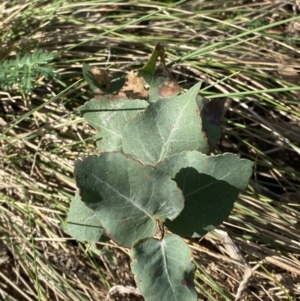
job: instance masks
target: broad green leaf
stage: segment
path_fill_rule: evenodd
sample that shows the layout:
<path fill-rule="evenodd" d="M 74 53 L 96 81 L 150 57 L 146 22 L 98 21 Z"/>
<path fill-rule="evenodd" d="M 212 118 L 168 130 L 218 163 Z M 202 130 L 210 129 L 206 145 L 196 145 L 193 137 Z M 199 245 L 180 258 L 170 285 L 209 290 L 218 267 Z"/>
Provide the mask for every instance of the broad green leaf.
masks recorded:
<path fill-rule="evenodd" d="M 103 96 L 101 100 L 93 99 L 85 103 L 80 109 L 81 112 L 84 118 L 89 124 L 95 128 L 96 132 L 97 148 L 102 152 L 120 151 L 122 146 L 122 133 L 125 124 L 128 119 L 142 111 L 149 104 L 143 100 L 136 100 L 120 99 L 116 96 Z"/>
<path fill-rule="evenodd" d="M 85 203 L 91 205 L 94 211 L 93 214 L 99 218 L 108 236 L 120 244 L 130 248 L 137 240 L 147 237 L 155 236 L 156 230 L 156 220 L 165 221 L 166 218 L 172 220 L 177 217 L 182 210 L 184 201 L 182 193 L 175 183 L 166 173 L 149 166 L 145 166 L 138 162 L 120 153 L 105 153 L 98 156 L 91 156 L 82 161 L 76 161 L 75 166 L 75 176 L 77 185 L 80 190 L 80 196 Z"/>
<path fill-rule="evenodd" d="M 246 187 L 252 174 L 253 163 L 245 159 L 241 159 L 236 155 L 227 153 L 222 155 L 214 156 L 208 156 L 195 151 L 193 152 L 186 152 L 169 157 L 157 165 L 157 168 L 169 173 L 172 178 L 177 182 L 178 186 L 183 192 L 185 199 L 185 205 L 184 209 L 178 217 L 173 221 L 166 221 L 165 225 L 173 232 L 181 236 L 192 237 L 205 235 L 209 231 L 223 222 L 229 215 L 240 190 Z"/>
<path fill-rule="evenodd" d="M 161 99 L 154 103 L 150 103 L 145 111 L 135 116 L 126 123 L 123 133 L 123 149 L 124 153 L 130 154 L 139 158 L 147 164 L 154 165 L 161 161 L 168 156 L 188 150 L 198 150 L 204 153 L 208 153 L 209 147 L 208 142 L 201 128 L 201 119 L 199 116 L 199 111 L 196 100 L 200 84 L 198 84 L 182 95 L 166 99 Z"/>
<path fill-rule="evenodd" d="M 71 203 L 69 212 L 68 212 L 66 232 L 73 237 L 79 241 L 96 242 L 100 241 L 105 235 L 104 229 L 102 228 L 99 217 L 93 214 L 93 210 L 88 207 L 82 202 L 78 191 L 77 191 L 74 198 Z"/>
<path fill-rule="evenodd" d="M 197 295 L 193 282 L 195 267 L 191 260 L 191 251 L 181 238 L 175 235 L 168 235 L 161 241 L 152 238 L 148 238 L 138 242 L 132 249 L 131 255 L 132 261 L 132 270 L 135 276 L 136 283 L 146 301 L 160 301 L 164 300 L 181 301 L 197 301 Z"/>

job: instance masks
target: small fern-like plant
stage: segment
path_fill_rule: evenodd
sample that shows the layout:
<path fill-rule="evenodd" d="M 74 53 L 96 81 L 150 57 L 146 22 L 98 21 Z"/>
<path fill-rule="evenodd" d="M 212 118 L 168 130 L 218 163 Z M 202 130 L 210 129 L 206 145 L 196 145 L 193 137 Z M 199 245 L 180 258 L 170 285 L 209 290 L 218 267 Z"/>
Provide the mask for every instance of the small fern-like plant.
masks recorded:
<path fill-rule="evenodd" d="M 83 70 L 85 78 L 97 96 L 84 104 L 80 109 L 84 118 L 96 131 L 96 139 L 99 155 L 93 155 L 75 162 L 75 176 L 78 189 L 72 202 L 68 217 L 67 232 L 79 240 L 93 242 L 101 240 L 105 234 L 118 244 L 131 249 L 132 270 L 138 287 L 146 301 L 168 301 L 172 300 L 197 301 L 197 295 L 193 282 L 195 267 L 191 260 L 191 251 L 181 237 L 199 237 L 214 229 L 228 217 L 238 196 L 240 190 L 246 187 L 252 172 L 253 163 L 234 154 L 209 155 L 220 137 L 220 124 L 224 102 L 219 99 L 208 100 L 199 95 L 200 84 L 195 85 L 184 93 L 166 68 L 164 58 L 164 48 L 158 43 L 149 61 L 140 71 L 128 73 L 127 78 L 110 81 L 107 71 L 84 65 Z M 155 66 L 159 56 L 160 64 Z"/>
<path fill-rule="evenodd" d="M 16 58 L 4 61 L 0 63 L 0 87 L 6 90 L 10 90 L 16 85 L 21 93 L 27 93 L 32 91 L 38 78 L 44 77 L 47 80 L 51 80 L 55 75 L 54 70 L 50 65 L 49 67 L 49 62 L 55 58 L 55 55 L 41 50 L 32 53 L 23 55 L 23 56 L 18 55 Z"/>

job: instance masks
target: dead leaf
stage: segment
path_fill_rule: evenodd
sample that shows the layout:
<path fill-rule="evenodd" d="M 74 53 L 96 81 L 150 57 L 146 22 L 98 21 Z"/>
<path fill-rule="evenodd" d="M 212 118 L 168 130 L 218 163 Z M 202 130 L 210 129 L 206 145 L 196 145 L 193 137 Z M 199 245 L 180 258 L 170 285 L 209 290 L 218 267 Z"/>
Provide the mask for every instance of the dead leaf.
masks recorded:
<path fill-rule="evenodd" d="M 155 48 L 149 60 L 145 66 L 141 69 L 136 72 L 132 71 L 128 74 L 127 79 L 124 85 L 120 91 L 118 95 L 125 96 L 128 98 L 135 98 L 144 99 L 148 100 L 151 93 L 152 99 L 155 96 L 154 102 L 158 98 L 162 98 L 171 97 L 177 95 L 180 91 L 180 87 L 167 68 L 165 62 L 165 51 L 163 46 L 158 43 Z M 157 61 L 158 57 L 160 60 L 157 66 Z"/>
<path fill-rule="evenodd" d="M 144 99 L 148 99 L 149 95 L 149 89 L 148 85 L 145 80 L 142 76 L 140 76 L 133 71 L 132 71 L 128 74 L 126 82 L 118 94 L 120 96 L 125 96 L 128 98 Z"/>
<path fill-rule="evenodd" d="M 111 84 L 109 76 L 109 71 L 104 69 L 101 69 L 94 66 L 90 70 L 92 76 L 96 83 L 100 85 L 103 89 L 104 91 L 108 91 L 110 88 Z"/>
<path fill-rule="evenodd" d="M 149 60 L 143 68 L 137 71 L 133 71 L 129 72 L 126 78 L 120 87 L 116 89 L 113 87 L 116 82 L 110 80 L 108 70 L 93 67 L 90 69 L 90 73 L 94 81 L 98 88 L 94 89 L 97 99 L 101 100 L 104 95 L 108 95 L 113 96 L 112 100 L 118 99 L 116 97 L 131 99 L 143 99 L 153 101 L 163 98 L 171 97 L 177 95 L 181 91 L 180 87 L 166 66 L 165 61 L 165 51 L 163 46 L 158 43 L 153 51 Z M 157 62 L 158 58 L 160 59 L 158 65 Z"/>

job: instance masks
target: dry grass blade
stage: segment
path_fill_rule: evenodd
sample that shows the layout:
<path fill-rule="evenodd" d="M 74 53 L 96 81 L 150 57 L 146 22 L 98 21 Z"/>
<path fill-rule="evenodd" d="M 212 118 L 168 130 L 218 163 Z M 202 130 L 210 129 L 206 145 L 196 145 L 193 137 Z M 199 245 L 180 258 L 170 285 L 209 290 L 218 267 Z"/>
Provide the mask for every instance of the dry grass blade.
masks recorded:
<path fill-rule="evenodd" d="M 234 243 L 225 231 L 215 229 L 214 232 L 218 234 L 222 239 L 222 242 L 224 246 L 226 252 L 230 257 L 231 258 L 241 263 L 242 267 L 241 267 L 243 271 L 242 280 L 239 285 L 235 298 L 235 301 L 241 300 L 249 284 L 250 278 L 252 274 L 251 270 L 239 249 Z"/>

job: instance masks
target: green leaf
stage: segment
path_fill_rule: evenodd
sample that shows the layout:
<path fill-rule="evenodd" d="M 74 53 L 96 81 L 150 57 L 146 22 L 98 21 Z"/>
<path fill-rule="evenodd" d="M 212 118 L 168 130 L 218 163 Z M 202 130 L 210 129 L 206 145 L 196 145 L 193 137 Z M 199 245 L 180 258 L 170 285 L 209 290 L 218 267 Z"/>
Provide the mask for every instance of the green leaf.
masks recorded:
<path fill-rule="evenodd" d="M 54 70 L 49 61 L 53 60 L 56 56 L 55 54 L 46 52 L 42 50 L 39 50 L 32 53 L 27 53 L 23 55 L 17 55 L 15 59 L 7 60 L 0 63 L 1 72 L 0 73 L 0 87 L 10 90 L 17 84 L 19 89 L 21 93 L 28 93 L 33 90 L 37 83 L 37 79 L 42 76 L 46 79 L 49 80 L 55 77 Z"/>
<path fill-rule="evenodd" d="M 143 110 L 149 104 L 144 100 L 135 100 L 121 99 L 116 96 L 103 96 L 102 100 L 93 99 L 85 103 L 80 109 L 81 112 L 84 118 L 89 124 L 95 128 L 96 132 L 97 148 L 102 152 L 120 151 L 122 147 L 122 132 L 128 119 L 134 116 Z"/>
<path fill-rule="evenodd" d="M 192 237 L 205 235 L 209 231 L 223 222 L 229 215 L 240 190 L 246 187 L 252 174 L 253 163 L 245 159 L 241 159 L 236 155 L 227 153 L 222 155 L 214 156 L 207 156 L 196 151 L 192 152 L 186 152 L 169 157 L 159 164 L 157 168 L 169 173 L 171 177 L 175 179 L 185 198 L 185 205 L 184 209 L 178 217 L 173 221 L 166 221 L 165 225 L 173 232 L 179 235 L 187 237 Z"/>
<path fill-rule="evenodd" d="M 88 207 L 82 202 L 78 191 L 77 191 L 74 198 L 71 203 L 69 212 L 68 212 L 66 232 L 77 240 L 82 241 L 93 242 L 97 242 L 104 238 L 105 234 L 104 230 L 101 225 L 99 217 L 98 217 L 93 214 L 93 210 Z"/>
<path fill-rule="evenodd" d="M 131 256 L 132 260 L 132 270 L 135 275 L 136 283 L 146 301 L 160 301 L 164 300 L 181 301 L 197 301 L 197 294 L 194 288 L 193 282 L 195 267 L 191 260 L 191 252 L 189 248 L 182 239 L 175 235 L 168 235 L 161 241 L 151 238 L 140 241 L 132 248 Z"/>
<path fill-rule="evenodd" d="M 200 84 L 197 84 L 184 94 L 171 98 L 165 99 L 161 99 L 154 103 L 150 103 L 146 110 L 128 121 L 125 126 L 123 134 L 123 149 L 124 153 L 130 154 L 139 158 L 147 164 L 154 165 L 171 155 L 189 150 L 198 150 L 206 154 L 209 149 L 208 141 L 201 129 L 201 119 L 199 115 L 199 111 L 196 100 Z"/>
<path fill-rule="evenodd" d="M 158 43 L 152 53 L 149 60 L 145 65 L 139 72 L 145 76 L 145 77 L 149 76 L 149 78 L 145 78 L 148 82 L 150 85 L 152 81 L 152 77 L 155 71 L 156 65 L 156 64 L 158 57 L 164 57 L 165 53 L 164 47 L 159 43 Z"/>
<path fill-rule="evenodd" d="M 149 166 L 145 166 L 138 162 L 120 153 L 105 153 L 98 156 L 91 156 L 84 160 L 75 162 L 75 175 L 77 186 L 79 187 L 82 200 L 94 210 L 93 214 L 99 218 L 108 236 L 120 244 L 130 248 L 137 240 L 147 237 L 155 236 L 156 230 L 156 220 L 163 221 L 167 218 L 171 220 L 177 217 L 182 210 L 184 201 L 181 191 L 176 184 L 166 173 Z"/>
<path fill-rule="evenodd" d="M 208 138 L 211 147 L 214 147 L 217 143 L 221 136 L 221 120 L 223 113 L 225 101 L 225 99 L 215 99 L 209 100 L 205 98 L 201 98 L 201 104 L 199 107 L 201 112 L 202 126 L 202 127 L 206 134 Z M 198 104 L 199 106 L 199 100 L 198 102 L 197 100 Z"/>

